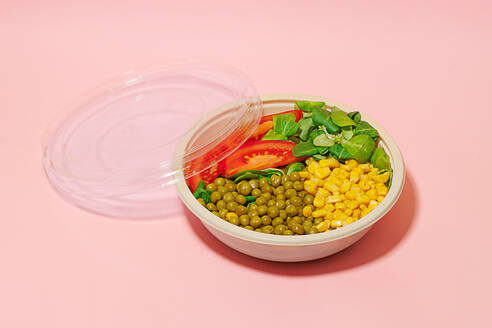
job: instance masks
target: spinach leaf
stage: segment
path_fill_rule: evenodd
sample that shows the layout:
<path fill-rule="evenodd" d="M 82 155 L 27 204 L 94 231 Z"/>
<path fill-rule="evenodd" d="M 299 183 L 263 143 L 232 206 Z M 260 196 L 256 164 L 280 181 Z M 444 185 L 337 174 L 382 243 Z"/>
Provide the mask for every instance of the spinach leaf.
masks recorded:
<path fill-rule="evenodd" d="M 271 129 L 263 136 L 261 140 L 288 140 L 288 139 L 285 135 L 281 134 L 278 133 Z"/>
<path fill-rule="evenodd" d="M 354 112 L 349 112 L 348 115 L 357 125 L 361 120 L 361 116 L 360 112 L 356 111 L 352 111 Z"/>
<path fill-rule="evenodd" d="M 327 135 L 323 133 L 317 136 L 313 139 L 313 143 L 315 146 L 328 147 L 332 146 L 335 144 L 335 140 L 333 138 L 329 138 L 328 135 Z"/>
<path fill-rule="evenodd" d="M 308 140 L 310 131 L 314 126 L 313 121 L 311 117 L 307 118 L 305 117 L 300 120 L 299 121 L 298 123 L 300 127 L 300 133 L 299 135 L 300 139 L 304 141 Z"/>
<path fill-rule="evenodd" d="M 379 147 L 377 148 L 376 148 L 370 159 L 370 163 L 380 170 L 391 170 L 390 159 L 388 155 L 386 153 L 383 148 Z"/>
<path fill-rule="evenodd" d="M 329 147 L 329 150 L 330 156 L 334 158 L 340 160 L 351 159 L 354 157 L 340 144 L 338 143 L 333 146 Z"/>
<path fill-rule="evenodd" d="M 304 101 L 297 101 L 295 105 L 296 108 L 301 110 L 305 112 L 312 112 L 314 108 L 322 109 L 326 108 L 326 104 L 324 102 Z"/>
<path fill-rule="evenodd" d="M 198 184 L 193 194 L 196 199 L 202 198 L 206 204 L 211 203 L 210 194 L 206 189 L 206 185 L 204 181 L 202 179 Z"/>
<path fill-rule="evenodd" d="M 320 135 L 324 133 L 323 132 L 322 130 L 313 130 L 309 133 L 309 138 L 307 139 L 311 141 L 315 138 Z"/>
<path fill-rule="evenodd" d="M 326 156 L 324 155 L 316 154 L 312 156 L 315 160 L 320 161 L 318 160 L 326 159 Z"/>
<path fill-rule="evenodd" d="M 278 115 L 273 117 L 273 123 L 274 125 L 273 130 L 278 134 L 284 135 L 286 138 L 295 134 L 299 128 L 299 124 L 295 122 L 295 115 L 294 117 L 294 121 L 291 120 L 280 115 Z"/>
<path fill-rule="evenodd" d="M 353 137 L 354 133 L 354 130 L 352 126 L 342 127 L 342 135 L 345 139 L 349 140 Z"/>
<path fill-rule="evenodd" d="M 298 157 L 302 157 L 309 156 L 316 154 L 318 152 L 316 148 L 312 142 L 310 141 L 305 141 L 307 142 L 302 142 L 294 146 L 293 151 L 292 151 L 294 156 Z"/>
<path fill-rule="evenodd" d="M 289 175 L 293 172 L 300 171 L 306 167 L 306 165 L 301 162 L 296 162 L 289 164 L 286 168 L 286 174 Z"/>
<path fill-rule="evenodd" d="M 371 126 L 368 122 L 365 121 L 361 121 L 355 128 L 354 132 L 354 136 L 361 135 L 365 134 L 369 136 L 375 140 L 375 141 L 379 138 L 379 134 L 377 130 Z"/>
<path fill-rule="evenodd" d="M 325 124 L 324 125 L 327 130 L 327 132 L 331 134 L 335 134 L 339 132 L 340 130 L 339 126 L 336 125 L 333 121 L 331 117 L 325 122 Z"/>
<path fill-rule="evenodd" d="M 349 140 L 343 139 L 341 141 L 342 145 L 353 157 L 355 159 L 360 163 L 365 163 L 369 161 L 374 150 L 375 146 L 375 142 L 369 135 L 363 134 L 355 136 Z"/>
<path fill-rule="evenodd" d="M 312 113 L 312 120 L 314 125 L 317 126 L 321 126 L 325 124 L 325 122 L 329 120 L 330 116 L 329 112 L 326 110 L 322 108 L 313 108 Z"/>
<path fill-rule="evenodd" d="M 332 107 L 330 114 L 330 117 L 335 124 L 340 127 L 352 126 L 356 125 L 354 121 L 343 111 L 340 109 L 336 107 Z"/>
<path fill-rule="evenodd" d="M 243 180 L 250 179 L 258 179 L 262 177 L 266 177 L 269 178 L 273 175 L 283 175 L 284 173 L 281 169 L 275 168 L 268 168 L 270 169 L 260 170 L 248 170 L 239 172 L 229 177 L 229 179 L 233 179 L 235 183 L 237 183 Z"/>

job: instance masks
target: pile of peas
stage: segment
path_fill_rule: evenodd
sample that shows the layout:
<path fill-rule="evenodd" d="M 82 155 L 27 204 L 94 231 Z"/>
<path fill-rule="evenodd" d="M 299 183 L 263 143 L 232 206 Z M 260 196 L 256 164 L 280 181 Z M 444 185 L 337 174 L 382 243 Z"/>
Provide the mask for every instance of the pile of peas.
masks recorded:
<path fill-rule="evenodd" d="M 236 184 L 231 180 L 221 177 L 217 178 L 205 187 L 212 192 L 210 196 L 211 202 L 206 205 L 202 199 L 199 199 L 200 203 L 217 216 L 235 225 L 251 230 L 264 233 L 282 235 L 293 235 L 314 234 L 319 232 L 315 226 L 323 221 L 323 217 L 315 219 L 311 216 L 307 217 L 303 216 L 303 207 L 313 204 L 314 196 L 304 191 L 304 180 L 298 172 L 293 172 L 288 175 L 272 175 L 269 179 L 265 178 L 248 180 L 244 180 Z M 246 196 L 256 196 L 256 200 L 248 205 Z"/>

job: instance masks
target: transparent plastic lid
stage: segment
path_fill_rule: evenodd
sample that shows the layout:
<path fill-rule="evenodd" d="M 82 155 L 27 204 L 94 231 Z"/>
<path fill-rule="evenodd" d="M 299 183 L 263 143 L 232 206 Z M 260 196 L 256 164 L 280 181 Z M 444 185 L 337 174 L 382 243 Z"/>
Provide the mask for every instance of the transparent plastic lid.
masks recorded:
<path fill-rule="evenodd" d="M 261 101 L 247 78 L 237 70 L 216 65 L 187 63 L 162 68 L 130 73 L 100 89 L 68 111 L 68 115 L 58 118 L 48 130 L 43 143 L 43 163 L 47 177 L 54 189 L 66 200 L 72 204 L 96 213 L 119 218 L 146 218 L 163 217 L 179 210 L 175 189 L 176 173 L 183 172 L 187 180 L 225 158 L 244 142 L 254 132 L 262 113 Z M 186 150 L 178 167 L 173 159 L 175 147 L 182 137 L 191 131 L 202 131 L 205 138 L 196 139 Z M 213 151 L 214 157 L 205 156 Z M 201 164 L 196 167 L 197 160 Z"/>

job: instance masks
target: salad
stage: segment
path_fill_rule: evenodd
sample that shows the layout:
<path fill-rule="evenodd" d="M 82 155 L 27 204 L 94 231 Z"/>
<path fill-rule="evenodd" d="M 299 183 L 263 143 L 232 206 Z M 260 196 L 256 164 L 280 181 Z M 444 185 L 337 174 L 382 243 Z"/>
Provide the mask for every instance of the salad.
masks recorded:
<path fill-rule="evenodd" d="M 378 146 L 380 138 L 378 131 L 363 119 L 359 111 L 347 113 L 334 106 L 327 106 L 324 102 L 298 101 L 294 109 L 276 114 L 264 116 L 250 139 L 225 159 L 205 170 L 200 170 L 214 160 L 214 152 L 192 163 L 193 169 L 200 173 L 187 180 L 191 191 L 200 203 L 220 218 L 249 230 L 280 235 L 300 235 L 329 231 L 352 223 L 366 215 L 383 200 L 391 184 L 392 172 L 389 158 L 384 149 Z"/>

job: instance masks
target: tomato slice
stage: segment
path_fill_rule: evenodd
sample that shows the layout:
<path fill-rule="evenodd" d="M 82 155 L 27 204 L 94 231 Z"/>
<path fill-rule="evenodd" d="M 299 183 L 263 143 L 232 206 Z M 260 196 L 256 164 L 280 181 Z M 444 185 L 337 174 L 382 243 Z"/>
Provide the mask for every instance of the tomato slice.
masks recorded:
<path fill-rule="evenodd" d="M 215 164 L 211 167 L 187 179 L 188 185 L 193 193 L 195 190 L 199 182 L 202 180 L 207 184 L 213 182 L 219 175 L 223 175 L 225 166 L 224 165 L 224 160 Z M 206 160 L 200 160 L 202 161 L 193 162 L 193 166 L 195 170 L 206 165 Z"/>
<path fill-rule="evenodd" d="M 294 110 L 293 110 L 282 112 L 269 115 L 263 116 L 260 121 L 260 124 L 267 121 L 273 121 L 273 116 L 282 114 L 286 114 L 290 113 L 294 114 L 296 118 L 296 122 L 298 122 L 303 116 L 303 112 L 300 110 L 296 110 L 298 109 Z"/>
<path fill-rule="evenodd" d="M 273 121 L 266 121 L 264 122 L 259 124 L 254 132 L 250 138 L 250 139 L 257 140 L 261 139 L 269 130 L 273 128 Z"/>
<path fill-rule="evenodd" d="M 296 157 L 292 154 L 292 150 L 295 145 L 295 143 L 288 141 L 265 140 L 263 141 L 249 141 L 244 144 L 233 153 L 225 159 L 225 176 L 230 176 L 241 171 L 248 170 L 259 170 L 286 165 L 294 162 L 303 160 L 305 158 Z"/>

